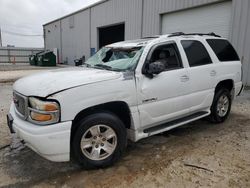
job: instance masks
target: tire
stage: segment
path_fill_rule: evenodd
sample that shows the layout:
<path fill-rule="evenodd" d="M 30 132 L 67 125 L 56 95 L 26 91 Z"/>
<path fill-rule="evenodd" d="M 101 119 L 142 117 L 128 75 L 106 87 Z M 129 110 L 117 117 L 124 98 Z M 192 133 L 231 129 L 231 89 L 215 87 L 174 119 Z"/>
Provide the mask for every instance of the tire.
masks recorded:
<path fill-rule="evenodd" d="M 230 114 L 232 101 L 230 91 L 224 88 L 221 89 L 215 93 L 215 94 L 212 106 L 211 107 L 211 113 L 209 117 L 209 120 L 214 123 L 222 123 L 228 118 L 229 114 Z M 223 110 L 223 108 L 220 101 L 223 101 L 223 98 L 229 102 L 227 102 L 228 106 L 226 108 L 226 105 L 223 112 L 222 108 Z M 221 110 L 219 110 L 220 108 Z"/>
<path fill-rule="evenodd" d="M 89 116 L 78 122 L 76 126 L 78 126 L 77 130 L 73 136 L 71 145 L 73 156 L 76 160 L 83 168 L 88 169 L 104 168 L 110 166 L 116 162 L 120 158 L 122 154 L 125 150 L 127 143 L 127 138 L 126 129 L 122 121 L 114 114 L 105 112 L 101 112 Z"/>

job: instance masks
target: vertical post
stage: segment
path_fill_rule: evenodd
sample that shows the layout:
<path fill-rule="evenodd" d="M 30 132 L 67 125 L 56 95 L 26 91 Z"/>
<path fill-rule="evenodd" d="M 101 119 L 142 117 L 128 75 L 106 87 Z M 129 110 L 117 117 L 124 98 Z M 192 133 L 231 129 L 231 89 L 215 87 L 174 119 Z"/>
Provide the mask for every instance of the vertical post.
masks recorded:
<path fill-rule="evenodd" d="M 61 64 L 65 63 L 63 61 L 63 50 L 62 37 L 62 30 L 63 32 L 62 27 L 62 21 L 61 18 L 59 24 L 60 22 L 60 60 L 59 60 Z"/>
<path fill-rule="evenodd" d="M 0 28 L 0 47 L 2 47 L 2 39 L 1 30 L 1 26 Z"/>
<path fill-rule="evenodd" d="M 44 46 L 44 51 L 46 48 L 46 41 L 45 43 L 46 37 L 46 33 L 45 26 L 43 26 L 43 32 Z"/>
<path fill-rule="evenodd" d="M 92 27 L 91 23 L 92 19 L 91 18 L 91 6 L 89 9 L 89 51 L 90 49 L 89 53 L 90 51 L 89 57 L 93 56 L 91 54 L 91 45 L 92 47 L 91 39 L 92 35 L 91 34 L 91 28 L 92 30 L 91 25 Z M 97 35 L 98 37 L 99 39 L 99 35 Z"/>
<path fill-rule="evenodd" d="M 141 15 L 141 36 L 139 37 L 143 38 L 143 34 L 144 24 L 144 0 L 141 0 L 142 4 Z"/>
<path fill-rule="evenodd" d="M 8 54 L 8 60 L 10 64 L 11 62 L 10 51 L 9 47 L 7 50 Z"/>

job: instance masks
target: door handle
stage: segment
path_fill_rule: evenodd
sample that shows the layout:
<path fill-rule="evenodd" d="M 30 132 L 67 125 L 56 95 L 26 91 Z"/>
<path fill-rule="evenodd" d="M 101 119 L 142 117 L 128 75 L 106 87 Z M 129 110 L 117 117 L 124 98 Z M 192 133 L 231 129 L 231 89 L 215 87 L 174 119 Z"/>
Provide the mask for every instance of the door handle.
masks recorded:
<path fill-rule="evenodd" d="M 180 78 L 182 82 L 186 82 L 189 81 L 189 76 L 185 75 L 182 75 L 184 76 L 180 76 L 182 77 Z"/>
<path fill-rule="evenodd" d="M 210 73 L 210 76 L 216 76 L 217 72 L 214 70 L 213 69 Z"/>

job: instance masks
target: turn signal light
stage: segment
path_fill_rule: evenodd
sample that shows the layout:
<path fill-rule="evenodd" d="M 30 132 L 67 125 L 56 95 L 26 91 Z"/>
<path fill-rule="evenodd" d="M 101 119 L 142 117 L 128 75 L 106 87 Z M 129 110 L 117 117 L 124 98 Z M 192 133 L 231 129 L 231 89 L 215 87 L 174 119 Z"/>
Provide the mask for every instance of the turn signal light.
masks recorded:
<path fill-rule="evenodd" d="M 58 105 L 53 103 L 47 103 L 46 105 L 45 103 L 44 110 L 47 111 L 54 111 L 58 110 Z"/>
<path fill-rule="evenodd" d="M 48 121 L 52 120 L 52 115 L 48 114 L 42 114 L 34 112 L 31 112 L 31 115 L 30 115 L 33 120 L 38 121 Z"/>

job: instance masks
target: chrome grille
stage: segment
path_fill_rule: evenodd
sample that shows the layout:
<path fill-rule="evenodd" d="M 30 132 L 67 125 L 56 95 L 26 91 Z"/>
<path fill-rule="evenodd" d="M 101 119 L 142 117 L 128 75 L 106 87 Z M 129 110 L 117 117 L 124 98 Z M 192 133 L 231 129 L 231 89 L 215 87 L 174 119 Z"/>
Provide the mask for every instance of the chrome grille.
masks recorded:
<path fill-rule="evenodd" d="M 27 98 L 24 96 L 16 92 L 13 92 L 13 99 L 15 106 L 15 108 L 18 113 L 21 117 L 26 118 L 27 104 Z"/>

